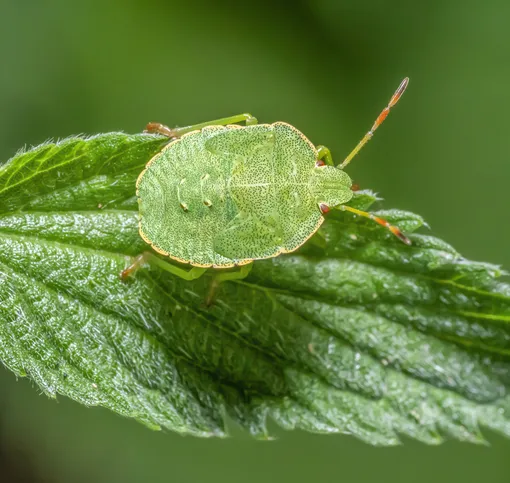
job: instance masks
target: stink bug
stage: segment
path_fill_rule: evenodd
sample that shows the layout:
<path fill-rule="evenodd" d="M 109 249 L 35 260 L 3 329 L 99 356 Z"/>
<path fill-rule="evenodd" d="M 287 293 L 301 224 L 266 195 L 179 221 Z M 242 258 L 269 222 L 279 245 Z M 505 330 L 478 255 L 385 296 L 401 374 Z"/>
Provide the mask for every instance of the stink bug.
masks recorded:
<path fill-rule="evenodd" d="M 216 276 L 217 281 L 239 279 L 246 276 L 254 260 L 275 257 L 283 253 L 293 252 L 306 242 L 320 227 L 329 209 L 339 209 L 369 218 L 388 229 L 404 243 L 412 243 L 397 228 L 381 218 L 345 205 L 352 197 L 352 181 L 343 169 L 371 138 L 406 89 L 409 79 L 405 78 L 378 117 L 372 127 L 342 163 L 336 166 L 328 149 L 323 146 L 316 147 L 296 128 L 286 123 L 260 124 L 249 113 L 186 127 L 171 129 L 159 123 L 149 123 L 145 132 L 163 134 L 172 140 L 150 160 L 138 178 L 136 186 L 139 205 L 139 233 L 156 252 L 193 267 L 188 271 L 147 252 L 139 256 L 121 275 L 123 280 L 147 261 L 187 280 L 197 279 L 209 268 L 226 269 L 238 266 L 241 270 L 224 272 Z"/>

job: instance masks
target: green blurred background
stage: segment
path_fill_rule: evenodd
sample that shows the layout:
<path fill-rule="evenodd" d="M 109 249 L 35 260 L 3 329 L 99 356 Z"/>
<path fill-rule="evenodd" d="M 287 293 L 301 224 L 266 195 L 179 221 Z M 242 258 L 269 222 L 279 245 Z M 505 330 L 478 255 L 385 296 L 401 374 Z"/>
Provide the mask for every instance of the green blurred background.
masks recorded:
<path fill-rule="evenodd" d="M 326 0 L 290 1 L 279 0 L 140 1 L 0 0 L 0 160 L 6 160 L 21 147 L 73 134 L 115 131 L 139 132 L 149 120 L 182 125 L 248 111 L 264 122 L 286 120 L 307 134 L 314 143 L 329 145 L 337 161 L 343 158 L 366 131 L 405 75 L 411 78 L 409 89 L 382 129 L 350 166 L 349 172 L 360 186 L 373 189 L 386 199 L 384 207 L 407 209 L 424 215 L 434 233 L 454 245 L 465 257 L 497 263 L 510 269 L 508 195 L 510 176 L 510 147 L 508 129 L 510 106 L 510 2 L 506 0 L 383 1 Z M 16 381 L 14 375 L 0 369 L 0 482 L 10 482 L 255 482 L 469 482 L 510 483 L 510 442 L 487 432 L 491 447 L 478 447 L 452 442 L 433 448 L 407 441 L 403 447 L 375 449 L 346 436 L 322 436 L 278 431 L 279 440 L 269 443 L 257 442 L 233 429 L 235 437 L 227 440 L 199 440 L 167 433 L 156 433 L 99 408 L 88 409 L 63 398 L 51 402 L 26 380 Z"/>

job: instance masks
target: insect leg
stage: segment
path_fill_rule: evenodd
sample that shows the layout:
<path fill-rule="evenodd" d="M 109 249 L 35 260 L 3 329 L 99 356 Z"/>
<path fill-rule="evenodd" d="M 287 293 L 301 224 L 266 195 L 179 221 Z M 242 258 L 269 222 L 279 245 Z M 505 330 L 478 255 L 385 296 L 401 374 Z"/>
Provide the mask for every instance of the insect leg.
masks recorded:
<path fill-rule="evenodd" d="M 246 278 L 251 271 L 253 267 L 253 262 L 239 267 L 239 270 L 228 272 L 224 272 L 220 273 L 215 276 L 215 280 L 219 283 L 226 281 L 233 280 L 240 280 Z"/>
<path fill-rule="evenodd" d="M 219 286 L 221 282 L 236 280 L 240 280 L 246 278 L 251 271 L 253 267 L 253 262 L 248 264 L 241 266 L 239 270 L 230 272 L 225 272 L 215 275 L 215 276 L 211 284 L 209 292 L 206 301 L 206 306 L 209 307 L 212 303 L 217 292 Z"/>
<path fill-rule="evenodd" d="M 124 281 L 131 275 L 147 263 L 158 266 L 160 268 L 188 281 L 197 279 L 204 274 L 207 268 L 197 267 L 192 267 L 189 271 L 179 267 L 167 261 L 161 259 L 150 252 L 144 252 L 136 257 L 133 263 L 120 273 L 120 278 Z"/>
<path fill-rule="evenodd" d="M 401 232 L 399 228 L 391 224 L 382 218 L 378 217 L 371 213 L 362 211 L 345 205 L 342 205 L 336 208 L 344 211 L 348 211 L 360 216 L 368 218 L 374 221 L 382 226 L 386 228 L 394 235 L 407 245 L 411 245 L 411 241 Z"/>
<path fill-rule="evenodd" d="M 170 128 L 160 123 L 148 123 L 144 132 L 161 134 L 171 138 L 177 138 L 189 132 L 202 129 L 202 128 L 213 125 L 226 125 L 244 122 L 246 126 L 254 125 L 258 124 L 258 120 L 255 117 L 248 113 L 246 113 L 237 115 L 188 126 L 174 128 Z"/>
<path fill-rule="evenodd" d="M 321 161 L 326 164 L 332 166 L 334 166 L 334 162 L 330 151 L 326 146 L 321 145 L 316 147 L 316 148 L 318 152 L 318 160 Z"/>
<path fill-rule="evenodd" d="M 371 138 L 372 138 L 375 131 L 383 122 L 389 114 L 391 108 L 395 106 L 399 100 L 406 89 L 409 82 L 409 78 L 407 76 L 401 83 L 391 98 L 387 106 L 383 109 L 379 115 L 371 128 L 365 135 L 355 148 L 339 166 L 340 169 L 344 169 L 345 167 Z"/>

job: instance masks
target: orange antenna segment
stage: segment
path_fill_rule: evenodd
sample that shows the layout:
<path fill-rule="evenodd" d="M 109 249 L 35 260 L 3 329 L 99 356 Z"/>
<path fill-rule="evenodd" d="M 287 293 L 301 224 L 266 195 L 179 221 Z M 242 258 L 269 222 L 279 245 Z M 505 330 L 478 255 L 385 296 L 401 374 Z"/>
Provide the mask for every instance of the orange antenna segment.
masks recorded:
<path fill-rule="evenodd" d="M 351 161 L 367 142 L 372 138 L 375 131 L 383 122 L 389 114 L 391 108 L 395 106 L 408 86 L 409 80 L 407 76 L 401 83 L 391 98 L 388 104 L 382 111 L 377 118 L 369 131 L 365 135 L 355 148 L 339 166 L 340 169 L 342 169 L 351 162 Z"/>
<path fill-rule="evenodd" d="M 362 211 L 345 205 L 342 205 L 338 208 L 343 211 L 348 211 L 355 214 L 363 217 L 368 218 L 374 221 L 380 225 L 386 228 L 394 235 L 407 245 L 411 245 L 412 243 L 400 230 L 399 228 L 391 224 L 387 221 L 371 213 Z"/>

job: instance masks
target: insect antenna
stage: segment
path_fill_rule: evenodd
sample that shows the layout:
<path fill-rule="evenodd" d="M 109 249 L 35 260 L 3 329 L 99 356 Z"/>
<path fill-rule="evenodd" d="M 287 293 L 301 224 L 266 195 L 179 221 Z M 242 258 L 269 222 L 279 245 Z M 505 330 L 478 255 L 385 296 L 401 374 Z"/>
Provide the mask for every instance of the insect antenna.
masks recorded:
<path fill-rule="evenodd" d="M 402 233 L 399 228 L 391 224 L 384 219 L 377 216 L 372 213 L 362 211 L 346 205 L 342 205 L 337 208 L 343 211 L 348 211 L 357 215 L 370 219 L 389 230 L 389 231 L 407 245 L 411 245 L 412 244 L 411 240 Z"/>
<path fill-rule="evenodd" d="M 370 130 L 369 130 L 358 144 L 339 166 L 340 170 L 341 169 L 345 168 L 368 141 L 372 138 L 375 131 L 384 121 L 388 115 L 392 107 L 394 107 L 397 103 L 406 89 L 409 82 L 409 78 L 405 77 L 391 98 L 388 104 L 382 111 L 377 118 L 374 123 Z"/>

